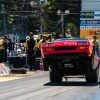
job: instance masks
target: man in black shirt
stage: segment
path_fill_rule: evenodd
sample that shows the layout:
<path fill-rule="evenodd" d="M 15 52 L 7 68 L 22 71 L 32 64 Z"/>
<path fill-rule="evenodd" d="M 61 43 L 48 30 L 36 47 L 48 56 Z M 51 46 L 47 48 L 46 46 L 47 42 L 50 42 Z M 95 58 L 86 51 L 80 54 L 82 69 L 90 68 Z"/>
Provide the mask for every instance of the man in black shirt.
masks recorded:
<path fill-rule="evenodd" d="M 29 34 L 29 36 L 30 38 L 26 40 L 25 45 L 26 50 L 28 55 L 29 61 L 30 70 L 32 71 L 34 68 L 35 72 L 37 70 L 36 67 L 36 52 L 37 42 L 35 38 L 34 40 L 34 35 L 31 31 Z"/>
<path fill-rule="evenodd" d="M 10 53 L 11 51 L 11 56 L 13 56 L 14 46 L 14 44 L 11 39 L 7 39 L 9 40 L 8 46 Z"/>
<path fill-rule="evenodd" d="M 14 50 L 14 44 L 11 39 L 8 39 L 9 41 L 8 45 L 9 49 L 10 50 Z"/>

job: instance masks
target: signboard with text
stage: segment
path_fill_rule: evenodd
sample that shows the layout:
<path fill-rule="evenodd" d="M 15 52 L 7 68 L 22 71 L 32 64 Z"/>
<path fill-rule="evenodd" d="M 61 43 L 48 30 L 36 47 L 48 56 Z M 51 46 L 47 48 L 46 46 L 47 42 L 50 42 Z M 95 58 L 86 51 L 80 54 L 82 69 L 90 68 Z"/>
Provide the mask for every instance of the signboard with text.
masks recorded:
<path fill-rule="evenodd" d="M 96 35 L 99 40 L 100 38 L 100 23 L 99 10 L 98 12 L 94 11 L 96 12 L 81 12 L 80 15 L 80 37 L 84 38 L 88 38 L 89 39 L 93 38 L 94 35 Z"/>
<path fill-rule="evenodd" d="M 80 18 L 90 18 L 94 19 L 94 12 L 80 12 Z"/>
<path fill-rule="evenodd" d="M 94 19 L 99 19 L 100 21 L 100 11 L 95 11 L 94 14 Z"/>

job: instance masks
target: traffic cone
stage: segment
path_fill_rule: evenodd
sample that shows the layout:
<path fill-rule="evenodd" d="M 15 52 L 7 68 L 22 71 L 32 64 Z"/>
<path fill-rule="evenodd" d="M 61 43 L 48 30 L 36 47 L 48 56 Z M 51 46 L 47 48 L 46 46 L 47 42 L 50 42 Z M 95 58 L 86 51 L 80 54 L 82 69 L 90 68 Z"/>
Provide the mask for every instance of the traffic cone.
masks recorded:
<path fill-rule="evenodd" d="M 43 70 L 42 61 L 41 59 L 40 62 L 40 70 Z"/>

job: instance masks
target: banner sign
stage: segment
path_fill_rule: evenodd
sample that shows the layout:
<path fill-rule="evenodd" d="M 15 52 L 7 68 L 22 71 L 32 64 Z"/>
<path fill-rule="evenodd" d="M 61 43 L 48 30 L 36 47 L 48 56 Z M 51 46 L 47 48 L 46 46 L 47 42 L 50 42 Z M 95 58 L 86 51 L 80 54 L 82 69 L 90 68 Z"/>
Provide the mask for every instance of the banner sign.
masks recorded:
<path fill-rule="evenodd" d="M 11 70 L 10 70 L 9 66 L 6 65 L 8 64 L 0 63 L 0 75 L 6 75 L 10 74 Z"/>
<path fill-rule="evenodd" d="M 81 38 L 85 38 L 92 39 L 95 34 L 99 40 L 100 38 L 100 29 L 81 29 L 80 32 L 80 36 Z"/>
<path fill-rule="evenodd" d="M 94 19 L 94 12 L 80 12 L 80 18 L 90 18 Z"/>
<path fill-rule="evenodd" d="M 94 11 L 96 12 L 81 12 L 80 15 L 80 37 L 85 38 L 92 39 L 95 34 L 99 40 L 100 38 L 100 20 L 99 19 L 100 15 L 99 17 L 100 13 L 99 11 Z"/>
<path fill-rule="evenodd" d="M 95 11 L 94 14 L 94 19 L 100 19 L 100 11 Z"/>
<path fill-rule="evenodd" d="M 80 18 L 83 19 L 95 19 L 99 20 L 100 18 L 100 11 L 96 11 L 92 12 L 80 12 Z"/>
<path fill-rule="evenodd" d="M 100 20 L 80 20 L 80 26 L 100 26 Z"/>

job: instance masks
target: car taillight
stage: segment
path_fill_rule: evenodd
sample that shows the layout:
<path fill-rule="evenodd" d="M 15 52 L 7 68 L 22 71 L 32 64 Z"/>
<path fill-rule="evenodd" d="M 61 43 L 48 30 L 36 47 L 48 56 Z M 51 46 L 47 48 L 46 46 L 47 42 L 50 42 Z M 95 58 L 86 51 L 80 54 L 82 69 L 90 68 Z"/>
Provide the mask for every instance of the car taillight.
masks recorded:
<path fill-rule="evenodd" d="M 54 46 L 54 44 L 52 43 L 47 43 L 43 44 L 43 46 L 48 47 L 50 46 Z"/>
<path fill-rule="evenodd" d="M 86 41 L 81 41 L 76 44 L 80 45 L 88 45 L 88 42 Z"/>

